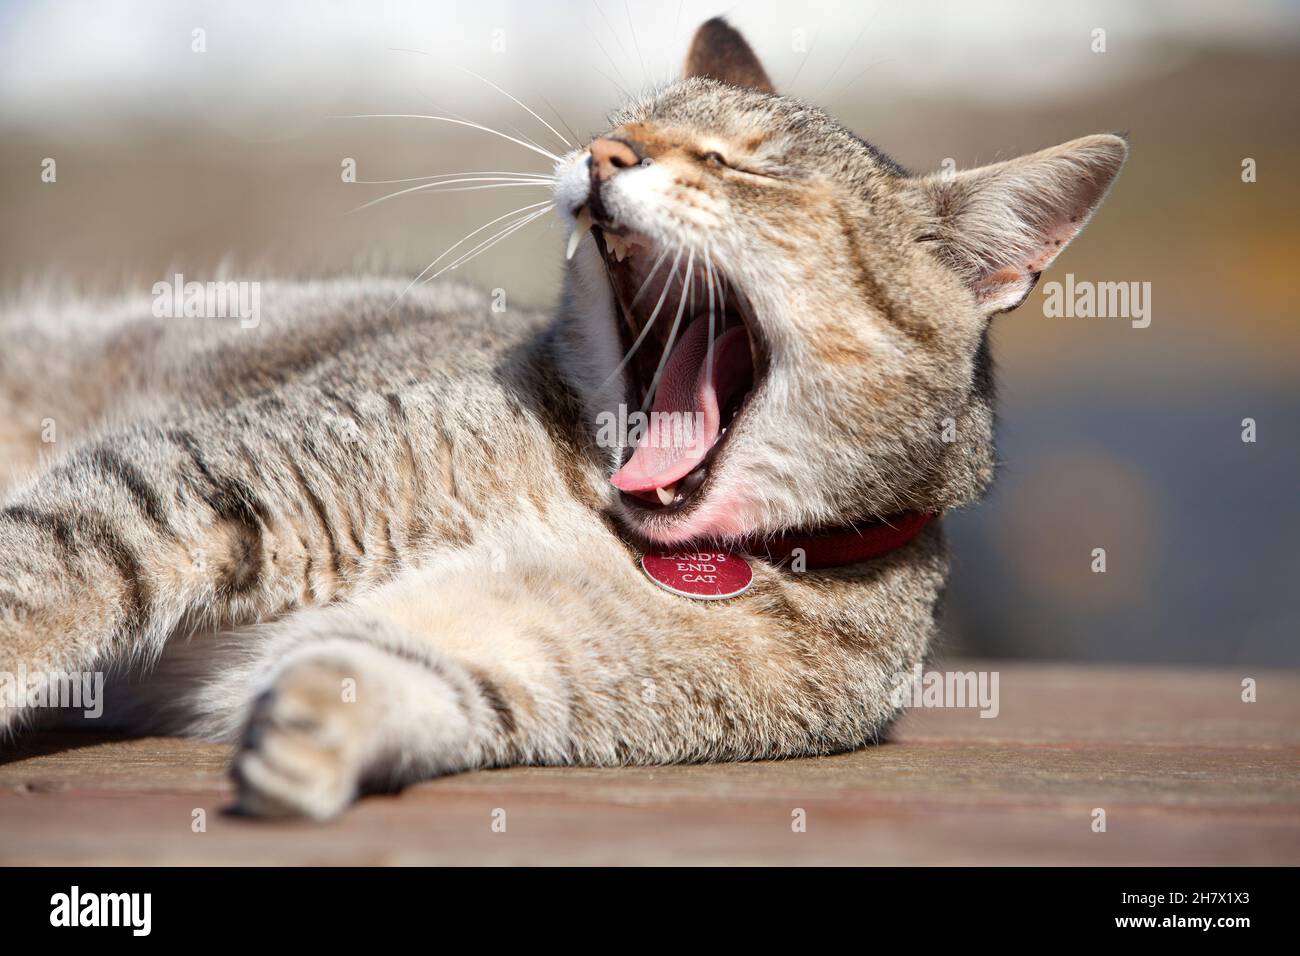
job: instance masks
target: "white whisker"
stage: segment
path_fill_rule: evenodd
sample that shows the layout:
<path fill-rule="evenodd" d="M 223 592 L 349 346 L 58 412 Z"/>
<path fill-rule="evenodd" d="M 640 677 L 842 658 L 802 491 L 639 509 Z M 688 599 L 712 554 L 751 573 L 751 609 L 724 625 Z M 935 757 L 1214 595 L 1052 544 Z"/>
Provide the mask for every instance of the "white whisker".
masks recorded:
<path fill-rule="evenodd" d="M 573 143 L 578 143 L 580 138 L 559 112 L 548 99 L 544 97 L 540 97 L 549 109 L 565 127 L 567 132 L 571 135 Z"/>
<path fill-rule="evenodd" d="M 592 4 L 605 24 L 623 56 L 625 59 L 630 60 L 630 56 L 624 46 L 618 33 L 613 27 L 597 0 L 592 0 Z"/>
<path fill-rule="evenodd" d="M 619 67 L 617 62 L 611 55 L 589 24 L 583 19 L 583 23 L 591 37 L 607 60 L 621 79 L 626 83 L 626 78 Z M 625 86 L 597 69 L 596 71 L 607 79 L 629 99 L 634 98 Z M 622 45 L 617 33 L 613 30 L 598 3 L 592 0 L 593 4 L 602 18 L 610 28 L 611 33 L 622 50 Z M 623 55 L 626 59 L 626 50 Z"/>
<path fill-rule="evenodd" d="M 656 259 L 627 308 L 627 313 L 624 317 L 632 332 L 636 333 L 635 323 L 630 313 L 642 296 L 653 278 L 657 273 L 667 254 L 668 249 L 664 248 Z"/>
<path fill-rule="evenodd" d="M 432 282 L 445 273 L 452 270 L 476 257 L 525 226 L 554 208 L 554 203 L 548 203 L 545 207 L 541 208 L 506 227 L 505 229 L 467 252 L 453 262 L 444 267 L 436 273 L 424 280 L 424 284 Z"/>
<path fill-rule="evenodd" d="M 466 171 L 468 172 L 451 173 L 383 180 L 356 180 L 355 183 L 361 185 L 396 184 L 411 182 L 419 182 L 465 176 L 487 176 L 508 178 L 533 179 L 540 181 L 553 182 L 556 177 L 547 174 L 512 171 Z"/>
<path fill-rule="evenodd" d="M 593 65 L 591 68 L 614 86 L 617 91 L 627 100 L 634 100 L 635 96 L 631 93 L 620 83 L 608 74 Z"/>
<path fill-rule="evenodd" d="M 478 73 L 456 64 L 456 68 L 483 82 L 510 99 L 530 114 L 545 126 L 568 148 L 575 148 L 575 143 L 569 141 L 544 119 L 525 104 L 507 91 Z M 425 56 L 431 56 L 429 52 L 410 48 L 393 47 L 389 50 L 396 52 L 412 53 Z M 541 147 L 524 134 L 516 129 L 517 132 L 535 146 Z M 578 137 L 574 136 L 575 142 Z"/>
<path fill-rule="evenodd" d="M 713 384 L 713 364 L 715 325 L 715 284 L 716 280 L 713 270 L 710 251 L 706 245 L 705 250 L 705 266 L 708 285 L 709 316 L 708 339 L 706 354 L 706 381 L 711 388 Z"/>
<path fill-rule="evenodd" d="M 434 101 L 431 106 L 441 113 L 452 118 L 469 122 L 477 122 L 464 114 L 447 108 L 444 104 Z M 504 126 L 528 144 L 537 149 L 545 149 L 533 137 L 529 136 L 519 129 L 515 124 L 507 122 Z"/>
<path fill-rule="evenodd" d="M 544 119 L 520 100 L 490 80 L 473 71 L 463 67 L 456 67 L 462 71 L 482 81 L 514 102 L 526 111 L 541 123 L 568 149 L 576 148 L 575 144 L 569 141 Z"/>
<path fill-rule="evenodd" d="M 665 301 L 672 284 L 676 276 L 681 257 L 681 249 L 677 250 L 670 273 L 655 307 L 641 332 L 618 365 L 602 384 L 602 388 L 608 385 L 626 366 L 649 333 Z"/>
<path fill-rule="evenodd" d="M 509 187 L 531 187 L 552 188 L 551 184 L 545 181 L 525 180 L 505 180 L 498 177 L 480 177 L 478 178 L 467 178 L 423 184 L 394 192 L 367 202 L 350 211 L 354 213 L 406 194 L 423 191 L 440 192 L 456 192 Z M 491 183 L 492 185 L 473 186 L 453 188 L 446 188 L 460 183 Z"/>
<path fill-rule="evenodd" d="M 666 246 L 659 254 L 652 267 L 628 306 L 629 309 L 633 308 L 637 303 L 648 287 L 650 281 L 657 272 L 668 252 Z"/>
<path fill-rule="evenodd" d="M 408 285 L 389 308 L 394 307 L 411 288 L 422 280 L 424 276 L 449 254 L 476 235 L 507 218 L 536 209 L 541 206 L 547 206 L 551 205 L 550 199 L 524 206 L 506 213 L 484 224 L 468 234 L 447 249 L 427 266 Z"/>
<path fill-rule="evenodd" d="M 640 410 L 645 411 L 653 400 L 659 381 L 671 354 L 672 349 L 687 303 L 687 293 L 693 293 L 694 260 L 695 254 L 693 248 L 689 254 L 685 275 L 685 286 L 679 302 L 677 313 L 661 358 Z"/>
<path fill-rule="evenodd" d="M 634 46 L 636 50 L 642 71 L 643 82 L 649 79 L 645 66 L 644 58 L 641 53 L 632 18 L 630 11 L 630 5 L 627 0 L 624 0 L 625 10 Z"/>
<path fill-rule="evenodd" d="M 529 150 L 544 156 L 553 161 L 560 162 L 559 156 L 542 148 L 478 123 L 444 116 L 417 114 L 348 114 L 334 118 L 347 119 L 376 118 L 401 118 L 440 121 L 471 128 L 497 136 Z"/>

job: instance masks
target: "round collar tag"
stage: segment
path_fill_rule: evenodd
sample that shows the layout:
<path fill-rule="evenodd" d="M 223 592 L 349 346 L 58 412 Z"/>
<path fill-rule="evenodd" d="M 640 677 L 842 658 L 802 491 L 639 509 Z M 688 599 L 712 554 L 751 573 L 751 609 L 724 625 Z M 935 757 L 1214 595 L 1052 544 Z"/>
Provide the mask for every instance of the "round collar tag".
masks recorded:
<path fill-rule="evenodd" d="M 742 556 L 728 552 L 687 550 L 675 551 L 663 551 L 655 550 L 642 555 L 641 566 L 649 578 L 661 587 L 677 595 L 700 600 L 712 600 L 730 598 L 744 593 L 752 583 L 753 573 L 747 560 Z"/>

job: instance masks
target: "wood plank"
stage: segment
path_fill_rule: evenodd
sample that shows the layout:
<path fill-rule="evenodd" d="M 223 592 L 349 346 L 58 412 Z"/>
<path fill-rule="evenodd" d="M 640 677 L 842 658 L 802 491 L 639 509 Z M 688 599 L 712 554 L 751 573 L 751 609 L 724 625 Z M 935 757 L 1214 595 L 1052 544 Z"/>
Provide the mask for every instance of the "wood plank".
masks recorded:
<path fill-rule="evenodd" d="M 741 764 L 607 770 L 524 768 L 466 774 L 413 786 L 401 795 L 371 798 L 327 826 L 262 822 L 231 815 L 226 747 L 165 738 L 126 741 L 88 735 L 39 735 L 0 756 L 0 863 L 321 864 L 873 863 L 894 864 L 1300 864 L 1300 674 L 964 663 L 956 668 L 1000 670 L 1000 714 L 987 720 L 971 710 L 909 711 L 889 743 L 827 758 Z M 1259 702 L 1247 705 L 1239 700 L 1242 675 L 1258 679 Z M 1091 832 L 1092 810 L 1106 809 L 1107 832 Z M 807 833 L 792 832 L 792 812 L 806 811 Z M 190 829 L 194 810 L 206 812 L 206 833 Z M 492 832 L 493 812 L 505 810 L 506 832 Z"/>

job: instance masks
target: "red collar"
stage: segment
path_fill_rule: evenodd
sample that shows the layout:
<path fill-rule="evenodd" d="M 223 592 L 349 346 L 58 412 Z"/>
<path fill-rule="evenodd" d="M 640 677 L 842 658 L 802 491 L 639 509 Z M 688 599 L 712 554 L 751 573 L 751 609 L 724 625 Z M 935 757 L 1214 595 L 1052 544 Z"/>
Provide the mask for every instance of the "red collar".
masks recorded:
<path fill-rule="evenodd" d="M 803 566 L 810 569 L 835 567 L 857 563 L 887 554 L 907 544 L 921 532 L 934 516 L 916 512 L 908 512 L 858 527 L 831 528 L 810 532 L 791 531 L 771 538 L 747 542 L 739 550 L 778 564 L 797 560 L 796 549 L 803 550 Z"/>

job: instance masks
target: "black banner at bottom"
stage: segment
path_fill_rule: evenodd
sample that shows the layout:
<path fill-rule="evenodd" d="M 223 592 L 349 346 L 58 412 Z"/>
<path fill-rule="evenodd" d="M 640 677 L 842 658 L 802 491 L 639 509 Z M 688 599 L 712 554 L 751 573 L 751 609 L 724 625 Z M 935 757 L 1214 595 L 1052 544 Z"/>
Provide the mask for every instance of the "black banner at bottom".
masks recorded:
<path fill-rule="evenodd" d="M 924 927 L 925 942 L 947 939 L 1043 941 L 1045 929 L 1063 940 L 1098 937 L 1186 940 L 1198 936 L 1228 943 L 1256 930 L 1283 930 L 1293 871 L 1264 869 L 885 869 L 856 872 L 720 871 L 704 869 L 668 873 L 644 870 L 538 872 L 534 870 L 462 870 L 453 875 L 410 869 L 11 869 L 0 871 L 6 941 L 15 945 L 29 936 L 78 934 L 79 940 L 245 942 L 279 937 L 338 945 L 353 937 L 373 943 L 375 932 L 436 933 L 431 943 L 459 930 L 578 927 L 587 939 L 592 930 L 653 935 L 656 921 L 675 936 L 693 925 L 727 926 L 727 932 L 795 922 L 808 931 L 844 932 L 843 918 L 868 919 L 881 926 Z"/>

